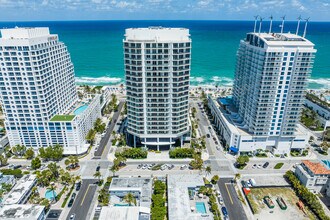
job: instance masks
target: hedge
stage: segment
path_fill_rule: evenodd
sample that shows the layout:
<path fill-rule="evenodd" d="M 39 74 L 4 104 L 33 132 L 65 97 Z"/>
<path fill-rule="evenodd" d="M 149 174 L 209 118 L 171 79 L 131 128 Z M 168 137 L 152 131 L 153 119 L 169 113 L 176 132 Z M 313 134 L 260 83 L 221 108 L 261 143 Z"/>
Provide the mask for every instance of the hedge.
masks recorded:
<path fill-rule="evenodd" d="M 281 169 L 284 164 L 285 163 L 277 163 L 274 167 L 274 169 Z"/>
<path fill-rule="evenodd" d="M 70 189 L 70 190 L 67 194 L 61 206 L 63 208 L 64 208 L 66 204 L 69 199 L 72 192 L 74 188 L 75 184 L 73 184 L 71 188 Z"/>
<path fill-rule="evenodd" d="M 195 152 L 193 148 L 175 148 L 171 150 L 170 149 L 169 154 L 170 158 L 193 158 L 194 154 L 195 154 Z"/>
<path fill-rule="evenodd" d="M 166 187 L 165 183 L 161 182 L 160 180 L 156 180 L 154 183 L 154 191 L 152 196 L 151 215 L 151 220 L 164 220 L 164 219 L 166 215 L 166 208 L 165 203 L 166 201 L 165 194 L 166 196 L 165 191 Z"/>
<path fill-rule="evenodd" d="M 117 158 L 120 157 L 135 159 L 143 159 L 147 158 L 148 152 L 145 150 L 140 149 L 142 148 L 129 148 L 125 149 L 121 152 L 116 152 L 115 155 Z"/>
<path fill-rule="evenodd" d="M 1 169 L 0 172 L 4 175 L 13 175 L 17 178 L 21 178 L 23 176 L 22 171 L 23 170 L 17 169 Z"/>

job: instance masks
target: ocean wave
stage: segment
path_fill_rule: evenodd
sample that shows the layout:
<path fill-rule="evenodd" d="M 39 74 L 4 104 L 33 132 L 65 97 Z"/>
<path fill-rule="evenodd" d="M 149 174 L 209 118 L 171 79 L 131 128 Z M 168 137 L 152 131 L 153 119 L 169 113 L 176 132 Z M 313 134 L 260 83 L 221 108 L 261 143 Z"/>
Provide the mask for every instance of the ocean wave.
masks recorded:
<path fill-rule="evenodd" d="M 123 81 L 123 79 L 118 77 L 95 77 L 97 78 L 91 77 L 76 77 L 75 79 L 77 84 L 89 84 L 94 85 L 113 84 L 117 84 Z"/>
<path fill-rule="evenodd" d="M 212 79 L 214 82 L 227 82 L 230 83 L 228 82 L 232 83 L 233 81 L 233 79 L 228 77 L 225 77 L 213 76 Z"/>
<path fill-rule="evenodd" d="M 199 83 L 204 82 L 204 78 L 202 77 L 190 77 L 190 82 L 194 83 L 195 82 Z"/>
<path fill-rule="evenodd" d="M 317 79 L 311 79 L 307 80 L 310 82 L 308 83 L 312 83 L 316 84 L 321 85 L 321 88 L 326 89 L 330 89 L 330 79 L 326 78 L 319 78 Z M 311 87 L 311 86 L 312 85 L 308 86 Z"/>

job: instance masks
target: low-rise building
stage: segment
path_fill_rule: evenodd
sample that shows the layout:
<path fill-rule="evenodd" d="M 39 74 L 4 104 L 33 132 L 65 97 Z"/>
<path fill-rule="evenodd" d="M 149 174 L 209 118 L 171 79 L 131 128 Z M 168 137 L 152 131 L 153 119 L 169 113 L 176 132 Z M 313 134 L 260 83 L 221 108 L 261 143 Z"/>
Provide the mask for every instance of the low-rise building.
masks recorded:
<path fill-rule="evenodd" d="M 14 186 L 16 182 L 15 177 L 12 175 L 3 175 L 0 171 L 0 189 L 2 189 L 2 184 L 11 184 L 9 185 Z"/>
<path fill-rule="evenodd" d="M 302 125 L 298 124 L 296 129 L 294 138 L 290 137 L 282 136 L 261 135 L 257 136 L 248 131 L 247 125 L 243 122 L 238 113 L 238 111 L 234 105 L 231 97 L 213 99 L 211 96 L 208 96 L 208 104 L 213 118 L 213 122 L 217 131 L 220 136 L 221 143 L 231 151 L 235 153 L 255 153 L 259 149 L 268 150 L 276 154 L 289 154 L 292 149 L 303 150 L 308 147 L 309 133 Z"/>
<path fill-rule="evenodd" d="M 327 184 L 329 184 L 330 179 L 330 170 L 321 162 L 314 162 L 307 160 L 303 160 L 301 164 L 296 167 L 295 172 L 295 173 L 297 177 L 303 185 L 307 187 L 308 190 L 314 193 L 323 193 L 327 191 Z"/>
<path fill-rule="evenodd" d="M 322 102 L 318 97 L 312 94 L 308 94 L 306 95 L 305 106 L 314 111 L 317 113 L 317 117 L 320 122 L 324 128 L 330 127 L 330 109 L 326 102 Z"/>
<path fill-rule="evenodd" d="M 3 202 L 2 203 L 3 205 L 22 204 L 26 203 L 32 192 L 32 188 L 36 185 L 37 181 L 36 176 L 34 175 L 30 175 L 30 174 L 22 177 L 11 190 L 4 198 Z"/>
<path fill-rule="evenodd" d="M 3 220 L 14 220 L 18 219 L 33 220 L 44 220 L 45 218 L 45 208 L 44 206 L 25 204 L 24 205 L 18 204 L 14 204 L 12 205 L 6 205 L 0 208 L 0 219 Z"/>
<path fill-rule="evenodd" d="M 213 215 L 208 211 L 207 206 L 207 202 L 203 200 L 195 200 L 195 196 L 198 192 L 199 188 L 205 184 L 201 175 L 192 175 L 184 174 L 182 175 L 169 175 L 167 179 L 168 189 L 168 220 L 209 220 L 213 219 Z"/>
<path fill-rule="evenodd" d="M 102 207 L 101 212 L 99 218 L 99 220 L 106 220 L 110 219 L 121 220 L 149 220 L 150 218 L 150 208 L 138 206 L 125 206 L 121 207 L 115 206 L 110 206 L 108 207 Z"/>

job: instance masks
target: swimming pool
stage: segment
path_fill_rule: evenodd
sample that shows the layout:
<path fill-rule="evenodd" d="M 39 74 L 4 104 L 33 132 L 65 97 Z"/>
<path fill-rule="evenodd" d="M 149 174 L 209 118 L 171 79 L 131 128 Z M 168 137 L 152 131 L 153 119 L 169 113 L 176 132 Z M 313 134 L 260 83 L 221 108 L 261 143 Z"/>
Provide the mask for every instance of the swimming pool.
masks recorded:
<path fill-rule="evenodd" d="M 330 168 L 330 160 L 322 160 L 322 162 L 326 165 L 329 170 Z"/>
<path fill-rule="evenodd" d="M 76 115 L 79 115 L 88 108 L 88 105 L 85 105 L 81 106 L 74 111 L 75 116 Z"/>
<path fill-rule="evenodd" d="M 129 206 L 129 204 L 114 204 L 114 206 Z"/>
<path fill-rule="evenodd" d="M 196 202 L 196 209 L 198 213 L 202 213 L 203 214 L 207 213 L 206 210 L 206 208 L 204 202 Z"/>
<path fill-rule="evenodd" d="M 54 196 L 56 197 L 57 195 L 55 191 L 51 190 L 47 190 L 45 194 L 45 198 L 49 200 L 54 200 L 55 199 Z"/>

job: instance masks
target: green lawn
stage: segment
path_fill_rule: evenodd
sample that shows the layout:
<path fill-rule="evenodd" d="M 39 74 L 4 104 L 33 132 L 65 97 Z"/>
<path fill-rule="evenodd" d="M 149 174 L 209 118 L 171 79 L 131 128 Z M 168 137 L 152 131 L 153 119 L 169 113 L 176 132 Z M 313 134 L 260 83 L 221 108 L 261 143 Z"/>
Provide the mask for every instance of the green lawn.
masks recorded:
<path fill-rule="evenodd" d="M 72 121 L 74 119 L 75 115 L 54 115 L 56 116 L 52 116 L 54 117 L 49 120 L 51 121 Z"/>

